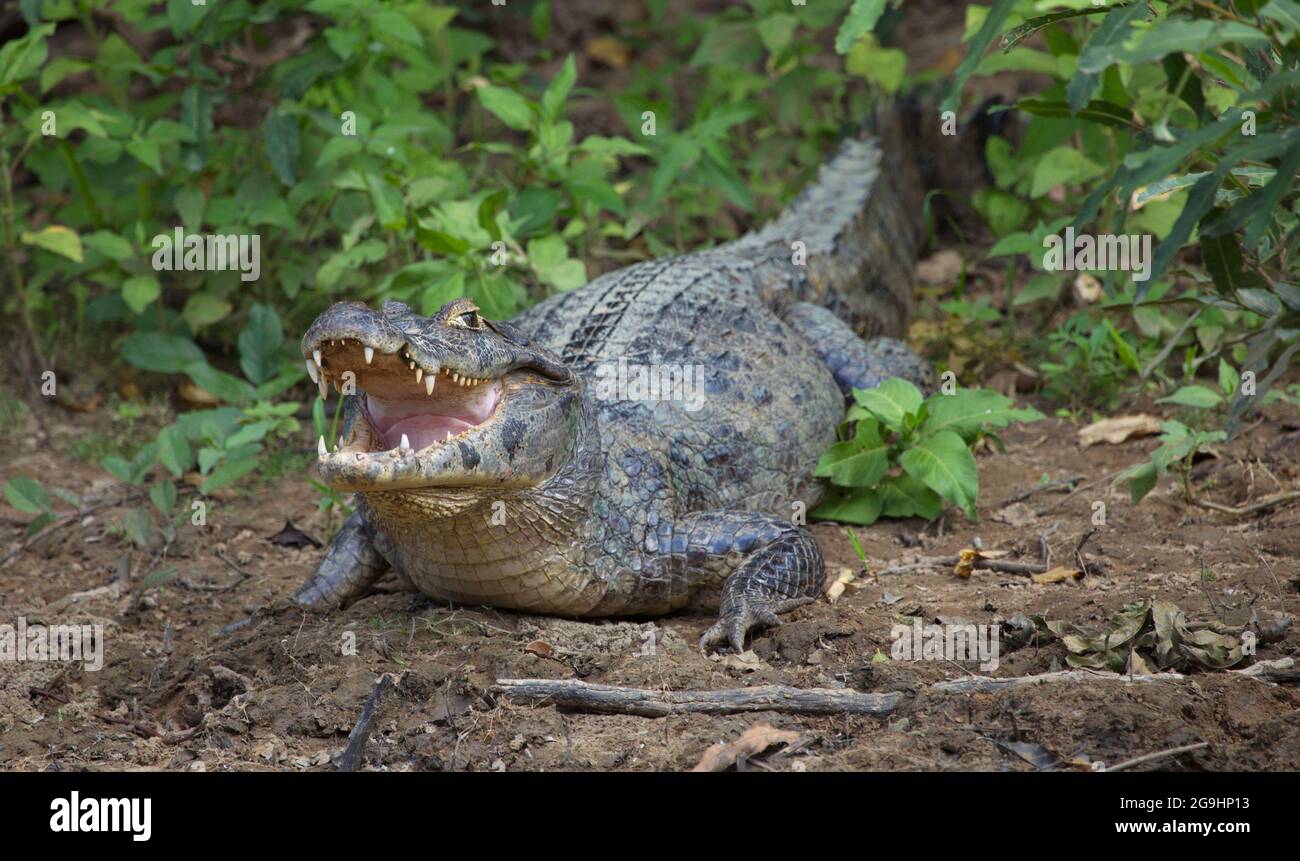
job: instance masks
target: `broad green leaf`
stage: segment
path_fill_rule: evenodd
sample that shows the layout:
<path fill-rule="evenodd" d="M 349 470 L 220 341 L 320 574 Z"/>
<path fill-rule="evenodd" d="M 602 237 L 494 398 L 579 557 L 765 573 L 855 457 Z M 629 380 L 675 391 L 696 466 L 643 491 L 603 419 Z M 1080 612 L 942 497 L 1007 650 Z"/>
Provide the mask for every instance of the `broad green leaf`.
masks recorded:
<path fill-rule="evenodd" d="M 273 307 L 255 302 L 250 310 L 248 321 L 239 336 L 240 366 L 246 376 L 255 384 L 260 385 L 275 377 L 280 363 L 279 351 L 283 341 L 283 326 Z"/>
<path fill-rule="evenodd" d="M 266 152 L 276 175 L 286 187 L 295 185 L 295 169 L 300 150 L 298 121 L 296 117 L 284 110 L 275 110 L 268 115 L 263 128 Z"/>
<path fill-rule="evenodd" d="M 1225 396 L 1230 396 L 1235 393 L 1240 380 L 1240 376 L 1234 368 L 1224 360 L 1220 358 L 1218 369 L 1218 376 L 1220 388 Z"/>
<path fill-rule="evenodd" d="M 136 507 L 128 510 L 122 522 L 122 528 L 129 539 L 138 547 L 142 548 L 147 546 L 149 542 L 149 537 L 152 527 L 152 522 L 147 510 L 143 508 Z"/>
<path fill-rule="evenodd" d="M 33 479 L 23 476 L 18 476 L 5 483 L 4 490 L 4 495 L 9 504 L 20 511 L 31 514 L 40 514 L 51 510 L 50 501 L 43 487 Z"/>
<path fill-rule="evenodd" d="M 478 88 L 475 92 L 481 105 L 510 128 L 517 130 L 527 130 L 532 124 L 534 115 L 527 100 L 522 96 L 511 90 L 491 85 L 486 85 Z"/>
<path fill-rule="evenodd" d="M 888 468 L 888 445 L 881 437 L 879 425 L 874 419 L 862 419 L 857 422 L 854 438 L 831 445 L 822 455 L 815 471 L 815 476 L 830 478 L 832 482 L 843 487 L 871 487 L 884 475 Z"/>
<path fill-rule="evenodd" d="M 133 252 L 131 244 L 124 238 L 108 230 L 101 229 L 82 238 L 84 247 L 101 254 L 115 261 L 120 261 L 130 258 Z"/>
<path fill-rule="evenodd" d="M 1198 385 L 1186 385 L 1177 390 L 1174 394 L 1157 400 L 1157 403 L 1170 403 L 1199 408 L 1213 408 L 1223 404 L 1223 396 L 1214 390 Z"/>
<path fill-rule="evenodd" d="M 228 316 L 232 309 L 231 303 L 223 297 L 208 292 L 192 293 L 187 299 L 181 314 L 182 318 L 194 333 L 223 319 Z"/>
<path fill-rule="evenodd" d="M 150 489 L 150 499 L 160 513 L 167 517 L 174 510 L 177 497 L 177 490 L 175 484 L 169 480 L 162 480 L 154 483 Z"/>
<path fill-rule="evenodd" d="M 211 472 L 200 487 L 200 493 L 208 494 L 233 483 L 258 467 L 259 461 L 258 456 L 251 456 L 222 464 Z"/>
<path fill-rule="evenodd" d="M 885 0 L 854 0 L 853 4 L 840 27 L 835 38 L 835 51 L 844 56 L 859 38 L 873 31 L 886 6 Z"/>
<path fill-rule="evenodd" d="M 1156 485 L 1158 478 L 1157 470 L 1153 464 L 1146 463 L 1139 466 L 1129 477 L 1130 498 L 1133 505 L 1138 504 Z"/>
<path fill-rule="evenodd" d="M 830 487 L 823 501 L 810 512 L 809 516 L 816 520 L 830 520 L 857 525 L 871 525 L 879 518 L 882 508 L 882 495 L 873 488 L 861 488 L 847 489 L 836 487 Z"/>
<path fill-rule="evenodd" d="M 552 121 L 560 119 L 563 114 L 565 102 L 576 80 L 576 67 L 573 55 L 570 53 L 561 69 L 549 83 L 543 94 L 541 105 L 543 118 Z"/>
<path fill-rule="evenodd" d="M 906 74 L 907 56 L 904 51 L 893 48 L 883 48 L 878 44 L 873 36 L 867 35 L 855 42 L 850 50 L 845 63 L 846 70 L 852 74 L 858 75 L 875 84 L 888 93 L 895 93 L 901 88 Z"/>
<path fill-rule="evenodd" d="M 855 402 L 868 410 L 888 428 L 897 431 L 902 429 L 906 416 L 917 414 L 925 398 L 914 385 L 906 380 L 896 378 L 887 380 L 872 390 L 854 389 L 853 394 Z"/>
<path fill-rule="evenodd" d="M 161 295 L 161 288 L 157 278 L 150 276 L 136 276 L 128 279 L 122 284 L 121 295 L 124 302 L 136 315 L 140 314 Z"/>
<path fill-rule="evenodd" d="M 160 431 L 157 438 L 158 446 L 158 461 L 174 476 L 178 478 L 194 466 L 194 457 L 188 441 L 185 435 L 177 425 L 168 425 Z"/>
<path fill-rule="evenodd" d="M 1030 194 L 1032 198 L 1040 198 L 1056 186 L 1073 186 L 1082 184 L 1103 174 L 1105 169 L 1089 159 L 1080 151 L 1072 147 L 1063 146 L 1055 148 L 1042 156 L 1033 170 Z"/>
<path fill-rule="evenodd" d="M 73 230 L 63 225 L 51 225 L 35 232 L 23 231 L 21 235 L 21 241 L 26 244 L 42 248 L 77 262 L 83 262 L 83 251 L 80 236 Z"/>
<path fill-rule="evenodd" d="M 887 476 L 878 486 L 882 501 L 882 514 L 887 517 L 898 518 L 917 516 L 933 521 L 942 512 L 942 500 L 935 492 L 910 475 L 904 474 Z"/>
<path fill-rule="evenodd" d="M 947 396 L 941 392 L 931 396 L 925 401 L 927 416 L 918 429 L 919 434 L 927 436 L 945 432 L 954 432 L 965 440 L 973 440 L 983 427 L 1005 427 L 1015 422 L 1032 422 L 1043 418 L 1043 414 L 1032 408 L 1017 408 L 1011 399 L 995 391 L 979 389 L 959 388 L 952 394 Z"/>
<path fill-rule="evenodd" d="M 399 11 L 380 8 L 367 14 L 367 19 L 375 35 L 394 42 L 406 44 L 418 48 L 423 46 L 424 41 L 419 31 L 403 12 Z"/>
<path fill-rule="evenodd" d="M 139 333 L 130 336 L 122 343 L 121 355 L 129 363 L 143 369 L 163 373 L 178 373 L 184 371 L 191 363 L 205 360 L 202 351 L 188 338 L 158 333 Z"/>
<path fill-rule="evenodd" d="M 969 519 L 975 520 L 975 504 L 978 493 L 978 474 L 974 458 L 962 437 L 950 430 L 943 430 L 912 446 L 899 457 L 899 463 L 908 474 L 963 510 Z"/>
<path fill-rule="evenodd" d="M 1267 34 L 1251 26 L 1231 21 L 1215 21 L 1204 19 L 1167 18 L 1148 30 L 1134 45 L 1125 48 L 1118 53 L 1120 61 L 1138 66 L 1160 59 L 1169 53 L 1194 52 L 1204 52 L 1221 45 L 1231 43 L 1242 46 L 1266 45 L 1270 39 Z"/>
<path fill-rule="evenodd" d="M 1118 61 L 1118 55 L 1136 20 L 1146 12 L 1145 3 L 1134 2 L 1121 6 L 1112 6 L 1097 29 L 1090 37 L 1079 56 L 1076 73 L 1067 86 L 1068 103 L 1071 110 L 1079 110 L 1087 104 L 1102 71 Z"/>

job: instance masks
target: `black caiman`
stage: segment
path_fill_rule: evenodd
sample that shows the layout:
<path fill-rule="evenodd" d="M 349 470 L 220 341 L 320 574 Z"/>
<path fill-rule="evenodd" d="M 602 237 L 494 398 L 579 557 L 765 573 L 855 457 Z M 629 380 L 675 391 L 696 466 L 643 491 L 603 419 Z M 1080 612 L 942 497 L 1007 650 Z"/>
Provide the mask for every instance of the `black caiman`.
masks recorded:
<path fill-rule="evenodd" d="M 847 393 L 899 375 L 925 385 L 929 368 L 901 342 L 913 299 L 912 265 L 921 233 L 921 181 L 912 154 L 921 144 L 896 123 L 878 125 L 877 136 L 848 139 L 782 215 L 764 228 L 718 248 L 636 264 L 546 299 L 507 322 L 485 319 L 470 299 L 456 299 L 428 318 L 393 300 L 376 310 L 355 302 L 336 303 L 315 321 L 301 341 L 309 372 L 325 394 L 328 384 L 355 383 L 358 396 L 347 398 L 339 446 L 319 445 L 318 471 L 329 487 L 357 493 L 356 506 L 294 602 L 314 609 L 336 607 L 358 598 L 389 569 L 434 599 L 572 617 L 651 616 L 690 606 L 718 607 L 721 615 L 701 638 L 701 648 L 742 647 L 749 632 L 819 595 L 826 577 L 823 555 L 801 518 L 825 493 L 813 470 L 845 415 Z"/>

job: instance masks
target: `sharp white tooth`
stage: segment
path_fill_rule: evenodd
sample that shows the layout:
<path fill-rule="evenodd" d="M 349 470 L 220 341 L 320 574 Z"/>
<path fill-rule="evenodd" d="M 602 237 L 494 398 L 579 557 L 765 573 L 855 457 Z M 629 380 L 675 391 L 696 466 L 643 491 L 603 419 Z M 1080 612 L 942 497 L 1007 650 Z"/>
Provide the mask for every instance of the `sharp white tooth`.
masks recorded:
<path fill-rule="evenodd" d="M 427 396 L 431 396 L 434 390 L 435 384 L 436 376 L 431 374 L 431 375 L 425 377 L 424 382 Z"/>
<path fill-rule="evenodd" d="M 328 452 L 323 435 L 321 435 L 318 440 L 318 457 L 324 457 Z"/>
<path fill-rule="evenodd" d="M 452 440 L 452 433 L 449 431 L 446 432 L 446 437 L 444 441 L 444 442 L 448 442 Z"/>
<path fill-rule="evenodd" d="M 326 400 L 328 397 L 328 385 L 323 376 L 318 382 L 318 389 L 322 400 Z"/>
<path fill-rule="evenodd" d="M 453 372 L 452 376 L 453 380 L 456 384 L 460 384 L 460 378 L 459 374 Z"/>
<path fill-rule="evenodd" d="M 315 363 L 318 367 L 322 365 L 322 354 L 320 349 L 313 350 L 313 356 Z"/>
<path fill-rule="evenodd" d="M 313 383 L 316 384 L 319 378 L 316 366 L 312 361 L 308 360 L 305 363 L 308 374 Z"/>
<path fill-rule="evenodd" d="M 364 349 L 364 353 L 366 364 L 368 365 L 372 363 L 374 355 L 374 349 L 367 345 Z"/>
<path fill-rule="evenodd" d="M 415 372 L 415 378 L 418 384 L 421 380 L 423 375 L 423 368 L 417 368 Z"/>
<path fill-rule="evenodd" d="M 399 445 L 400 450 L 405 451 L 409 450 L 411 446 L 407 434 L 402 434 Z"/>

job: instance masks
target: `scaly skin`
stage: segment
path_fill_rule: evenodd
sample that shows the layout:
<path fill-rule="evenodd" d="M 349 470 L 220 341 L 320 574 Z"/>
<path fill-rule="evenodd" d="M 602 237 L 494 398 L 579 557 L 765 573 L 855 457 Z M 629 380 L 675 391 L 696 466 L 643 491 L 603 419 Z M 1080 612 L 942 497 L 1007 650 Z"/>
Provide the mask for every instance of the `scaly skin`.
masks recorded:
<path fill-rule="evenodd" d="M 899 342 L 910 308 L 918 180 L 903 159 L 884 160 L 877 142 L 849 141 L 784 215 L 765 229 L 713 251 L 637 264 L 548 299 L 505 324 L 481 322 L 465 299 L 427 319 L 391 301 L 377 312 L 356 304 L 336 305 L 320 317 L 303 339 L 304 357 L 322 350 L 322 373 L 337 381 L 343 370 L 354 370 L 369 402 L 416 383 L 396 381 L 416 368 L 496 381 L 503 398 L 493 416 L 450 442 L 404 451 L 382 441 L 359 397 L 348 399 L 344 450 L 321 456 L 320 471 L 331 486 L 359 492 L 359 506 L 295 601 L 310 607 L 333 607 L 359 597 L 389 564 L 434 599 L 575 617 L 661 614 L 689 606 L 719 606 L 721 616 L 700 643 L 742 648 L 747 631 L 820 594 L 826 571 L 817 543 L 794 516 L 816 505 L 824 491 L 812 471 L 843 419 L 847 390 L 901 375 L 926 385 L 929 369 Z M 612 397 L 608 384 L 621 359 L 629 368 L 675 366 L 699 370 L 703 397 L 661 401 Z M 361 362 L 363 345 L 378 351 L 375 364 Z"/>

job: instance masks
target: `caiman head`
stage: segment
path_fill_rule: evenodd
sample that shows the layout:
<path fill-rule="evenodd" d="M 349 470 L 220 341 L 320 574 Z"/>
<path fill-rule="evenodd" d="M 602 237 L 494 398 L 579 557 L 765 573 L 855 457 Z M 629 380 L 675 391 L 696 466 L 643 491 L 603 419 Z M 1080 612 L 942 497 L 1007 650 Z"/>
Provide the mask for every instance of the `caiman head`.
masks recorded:
<path fill-rule="evenodd" d="M 575 441 L 581 412 L 578 379 L 557 357 L 509 324 L 485 320 L 471 299 L 454 300 L 430 317 L 419 316 L 401 302 L 387 301 L 378 312 L 356 301 L 334 304 L 313 323 L 301 342 L 308 371 L 325 396 L 331 383 L 345 392 L 355 383 L 351 414 L 337 449 L 327 452 L 323 438 L 319 443 L 319 470 L 324 482 L 338 490 L 376 492 L 422 488 L 521 488 L 543 483 L 564 462 Z"/>

